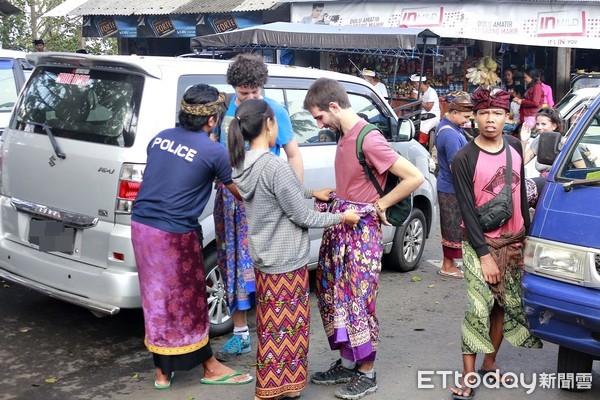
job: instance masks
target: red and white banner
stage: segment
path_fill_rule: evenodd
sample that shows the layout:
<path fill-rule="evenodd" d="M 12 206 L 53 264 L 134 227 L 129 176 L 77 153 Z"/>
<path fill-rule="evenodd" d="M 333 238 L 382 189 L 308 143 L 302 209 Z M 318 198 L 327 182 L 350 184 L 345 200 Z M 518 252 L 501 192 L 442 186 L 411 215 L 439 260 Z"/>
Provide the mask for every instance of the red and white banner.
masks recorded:
<path fill-rule="evenodd" d="M 325 2 L 323 7 L 317 7 L 314 11 L 312 3 L 292 3 L 291 14 L 291 21 L 298 23 L 323 23 L 333 25 L 345 25 L 391 27 L 416 27 L 427 28 L 443 37 L 476 39 L 504 43 L 565 47 L 600 49 L 600 5 L 587 4 L 561 5 L 538 2 L 526 4 L 520 3 L 463 3 L 443 4 L 437 6 L 414 2 L 402 2 L 392 3 L 372 2 L 350 3 Z"/>

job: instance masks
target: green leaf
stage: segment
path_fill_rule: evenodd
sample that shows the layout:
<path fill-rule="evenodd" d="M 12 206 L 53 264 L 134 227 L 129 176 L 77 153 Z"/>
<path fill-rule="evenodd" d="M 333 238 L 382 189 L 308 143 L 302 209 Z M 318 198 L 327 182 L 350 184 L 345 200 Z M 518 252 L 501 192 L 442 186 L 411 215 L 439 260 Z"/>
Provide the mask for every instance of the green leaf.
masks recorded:
<path fill-rule="evenodd" d="M 412 278 L 412 281 L 415 282 L 421 281 L 423 279 L 420 276 L 416 275 L 415 274 Z"/>
<path fill-rule="evenodd" d="M 44 382 L 52 384 L 56 382 L 57 382 L 58 379 L 54 378 L 48 378 L 44 380 L 46 381 Z"/>

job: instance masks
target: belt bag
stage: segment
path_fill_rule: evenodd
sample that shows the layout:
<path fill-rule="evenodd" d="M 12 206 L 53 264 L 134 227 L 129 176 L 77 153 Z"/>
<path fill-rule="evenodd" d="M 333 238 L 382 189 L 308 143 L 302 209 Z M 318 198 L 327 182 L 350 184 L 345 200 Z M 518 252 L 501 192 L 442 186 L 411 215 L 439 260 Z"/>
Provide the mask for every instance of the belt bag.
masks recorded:
<path fill-rule="evenodd" d="M 500 193 L 499 193 L 492 199 L 480 206 L 476 208 L 478 220 L 483 232 L 489 232 L 497 229 L 504 225 L 512 216 L 513 205 L 512 194 L 512 160 L 510 147 L 503 138 L 507 156 L 506 177 L 506 182 Z"/>

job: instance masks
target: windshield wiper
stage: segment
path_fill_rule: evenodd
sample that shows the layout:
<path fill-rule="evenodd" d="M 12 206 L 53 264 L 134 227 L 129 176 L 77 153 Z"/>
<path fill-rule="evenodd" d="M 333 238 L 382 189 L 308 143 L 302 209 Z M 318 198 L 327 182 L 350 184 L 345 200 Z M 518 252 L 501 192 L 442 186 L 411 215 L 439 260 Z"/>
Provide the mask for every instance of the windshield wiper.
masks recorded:
<path fill-rule="evenodd" d="M 592 186 L 600 183 L 600 178 L 595 178 L 593 179 L 575 179 L 571 181 L 563 183 L 562 185 L 564 190 L 567 192 L 571 190 L 575 187 L 582 186 Z"/>
<path fill-rule="evenodd" d="M 54 134 L 53 134 L 50 126 L 45 123 L 41 123 L 30 121 L 20 121 L 21 123 L 26 124 L 38 126 L 42 128 L 48 136 L 57 157 L 62 159 L 66 159 L 66 155 L 61 149 L 55 138 Z"/>

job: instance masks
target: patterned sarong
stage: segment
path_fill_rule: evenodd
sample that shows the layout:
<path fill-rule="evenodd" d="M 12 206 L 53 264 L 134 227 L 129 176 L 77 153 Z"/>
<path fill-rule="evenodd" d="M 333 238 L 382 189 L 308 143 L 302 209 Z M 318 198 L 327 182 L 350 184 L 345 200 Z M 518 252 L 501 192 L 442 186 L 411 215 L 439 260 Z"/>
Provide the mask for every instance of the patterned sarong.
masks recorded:
<path fill-rule="evenodd" d="M 281 274 L 268 274 L 257 270 L 255 275 L 257 291 L 256 310 L 258 347 L 257 351 L 256 396 L 264 398 L 276 397 L 288 392 L 302 391 L 307 383 L 307 378 L 310 320 L 308 270 L 305 266 L 297 270 Z"/>
<path fill-rule="evenodd" d="M 133 221 L 131 225 L 132 241 L 138 270 L 145 326 L 145 345 L 154 354 L 173 356 L 191 353 L 205 347 L 209 340 L 209 326 L 204 263 L 196 231 L 183 234 L 173 234 Z"/>
<path fill-rule="evenodd" d="M 235 198 L 223 184 L 219 182 L 216 194 L 214 210 L 215 230 L 219 268 L 224 280 L 228 304 L 230 311 L 251 309 L 252 304 L 251 295 L 255 292 L 254 271 L 249 251 L 248 229 L 244 204 Z"/>
<path fill-rule="evenodd" d="M 381 225 L 372 204 L 358 203 L 336 199 L 330 204 L 330 212 L 335 213 L 354 207 L 362 217 L 356 229 L 343 224 L 337 224 L 324 229 L 316 275 L 316 294 L 323 324 L 332 350 L 339 349 L 344 358 L 361 362 L 370 362 L 375 360 L 379 334 L 379 324 L 376 314 L 376 300 L 378 292 L 378 280 L 381 269 L 381 258 L 383 253 Z"/>
<path fill-rule="evenodd" d="M 438 200 L 440 211 L 440 222 L 442 241 L 444 256 L 451 259 L 461 258 L 462 239 L 463 235 L 461 225 L 462 221 L 462 217 L 456 196 L 455 194 L 440 192 L 438 190 Z"/>
<path fill-rule="evenodd" d="M 494 294 L 489 285 L 485 282 L 478 257 L 468 241 L 463 241 L 463 261 L 467 292 L 467 305 L 462 326 L 462 354 L 491 353 L 495 351 L 489 335 L 490 324 L 489 319 L 495 300 Z M 504 285 L 503 298 L 504 315 L 503 328 L 504 337 L 514 346 L 529 348 L 542 348 L 542 342 L 530 333 L 521 303 L 522 293 L 521 283 L 522 275 L 522 268 L 504 268 L 503 281 Z"/>

